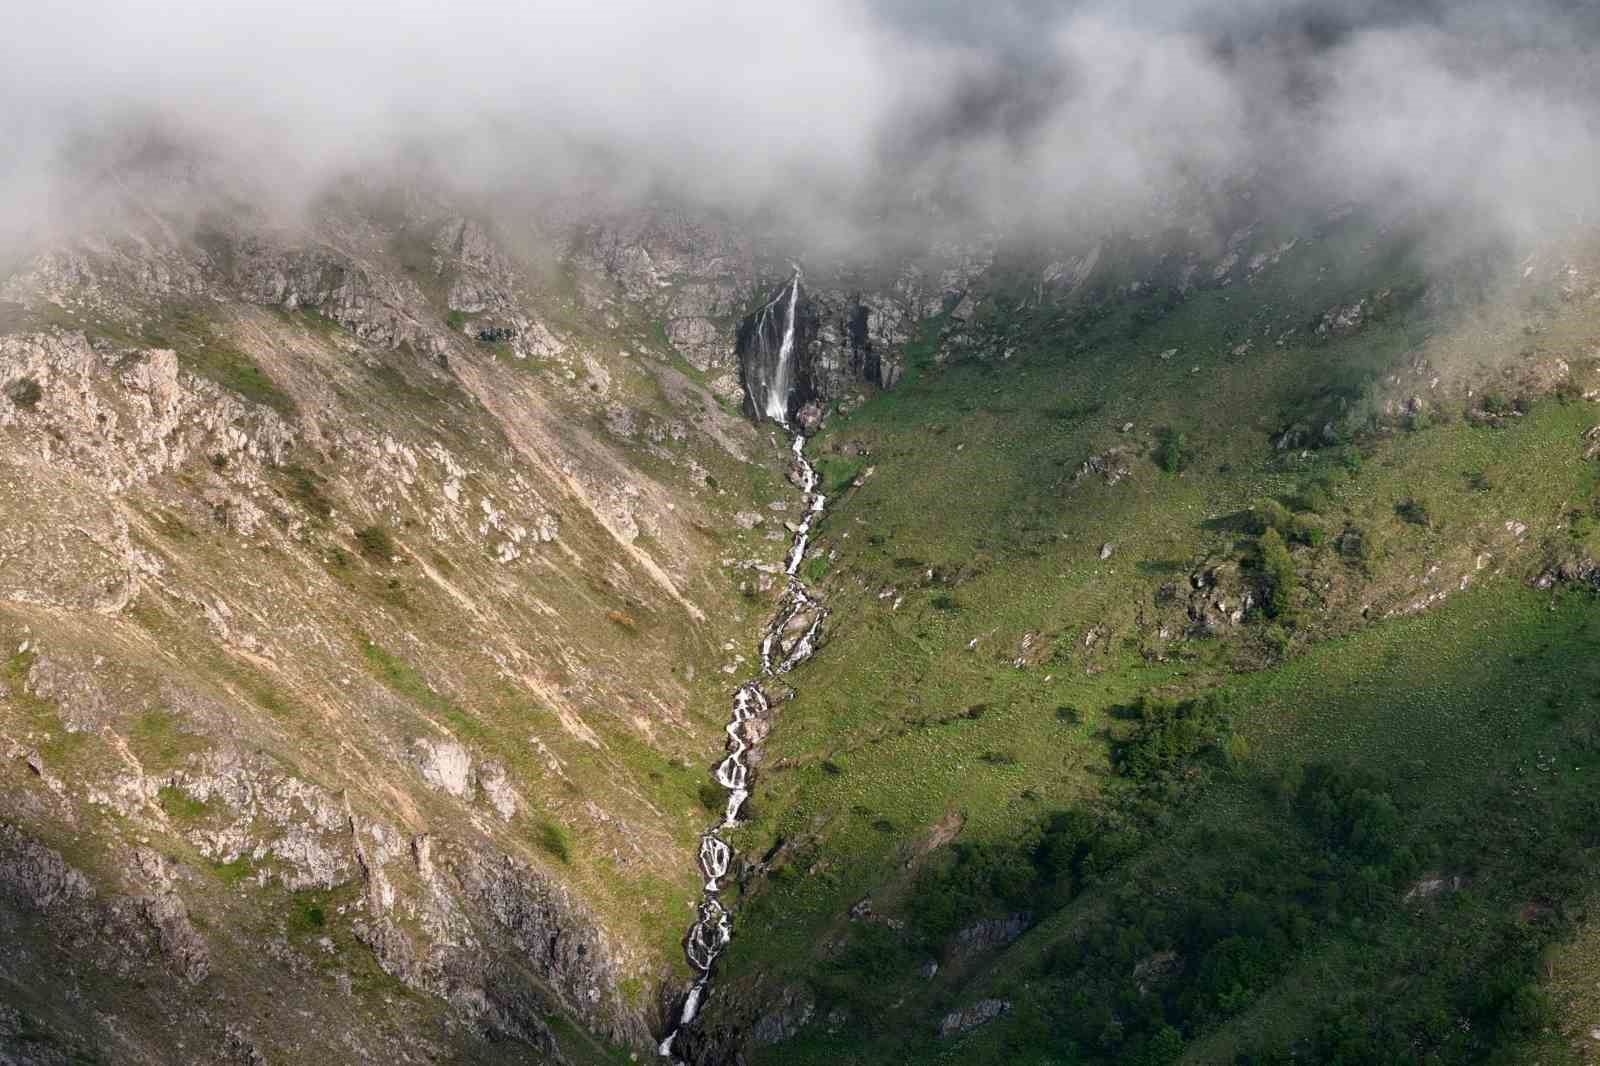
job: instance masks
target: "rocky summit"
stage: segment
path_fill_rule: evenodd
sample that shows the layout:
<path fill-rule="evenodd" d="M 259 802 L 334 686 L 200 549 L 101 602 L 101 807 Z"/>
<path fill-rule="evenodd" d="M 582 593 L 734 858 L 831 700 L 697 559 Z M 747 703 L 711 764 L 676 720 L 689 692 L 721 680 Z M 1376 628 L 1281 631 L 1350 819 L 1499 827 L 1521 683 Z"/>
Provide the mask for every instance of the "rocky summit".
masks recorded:
<path fill-rule="evenodd" d="M 471 0 L 458 11 L 179 6 L 162 14 L 74 0 L 0 41 L 0 286 L 0 1065 L 659 1063 L 752 1066 L 1582 1063 L 1600 1060 L 1600 796 L 1600 206 L 1599 21 L 1582 5 L 1368 3 L 927 6 L 838 0 L 717 10 L 608 0 L 595 11 Z"/>

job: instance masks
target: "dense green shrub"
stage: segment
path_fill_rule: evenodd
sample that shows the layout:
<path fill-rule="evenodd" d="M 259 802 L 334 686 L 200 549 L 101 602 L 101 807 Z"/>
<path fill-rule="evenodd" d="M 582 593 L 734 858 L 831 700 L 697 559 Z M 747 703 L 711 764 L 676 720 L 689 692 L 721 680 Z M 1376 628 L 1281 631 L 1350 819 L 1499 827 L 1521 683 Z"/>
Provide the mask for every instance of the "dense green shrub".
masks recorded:
<path fill-rule="evenodd" d="M 323 481 L 319 475 L 303 467 L 292 465 L 283 468 L 283 472 L 290 478 L 290 494 L 317 517 L 323 519 L 331 518 L 334 508 L 333 502 L 322 491 Z"/>
<path fill-rule="evenodd" d="M 5 387 L 5 394 L 10 401 L 19 408 L 30 409 L 34 407 L 42 397 L 43 390 L 36 380 L 28 376 L 23 376 L 12 381 Z"/>
<path fill-rule="evenodd" d="M 1287 507 L 1277 500 L 1269 498 L 1261 501 L 1254 506 L 1250 513 L 1250 531 L 1259 536 L 1270 530 L 1275 530 L 1282 534 L 1287 532 L 1292 526 L 1293 516 Z"/>
<path fill-rule="evenodd" d="M 1113 763 L 1118 774 L 1135 780 L 1152 780 L 1170 775 L 1201 750 L 1214 744 L 1226 726 L 1226 706 L 1223 698 L 1214 693 L 1182 701 L 1150 696 L 1142 696 L 1129 708 L 1137 723 L 1131 734 L 1116 743 L 1113 752 Z"/>
<path fill-rule="evenodd" d="M 1427 501 L 1423 498 L 1413 496 L 1405 499 L 1396 504 L 1395 510 L 1397 515 L 1407 523 L 1429 528 L 1432 524 L 1430 508 Z"/>
<path fill-rule="evenodd" d="M 361 553 L 372 561 L 387 562 L 397 554 L 398 548 L 389 530 L 381 524 L 372 524 L 357 530 L 356 537 Z"/>
<path fill-rule="evenodd" d="M 571 846 L 567 831 L 561 826 L 551 821 L 544 821 L 540 825 L 536 842 L 541 849 L 563 864 L 571 864 Z"/>
<path fill-rule="evenodd" d="M 1266 611 L 1270 617 L 1287 619 L 1292 613 L 1292 595 L 1296 578 L 1294 565 L 1282 536 L 1274 529 L 1269 529 L 1261 536 L 1259 547 L 1260 557 L 1259 562 L 1264 585 L 1263 592 Z"/>
<path fill-rule="evenodd" d="M 1294 516 L 1288 535 L 1290 539 L 1297 543 L 1312 547 L 1318 547 L 1326 541 L 1326 530 L 1315 518 L 1302 514 Z"/>
<path fill-rule="evenodd" d="M 1156 464 L 1169 473 L 1177 473 L 1184 469 L 1192 462 L 1195 453 L 1189 442 L 1186 434 L 1168 426 L 1160 431 L 1154 457 Z"/>
<path fill-rule="evenodd" d="M 697 796 L 701 805 L 706 811 L 714 813 L 720 812 L 724 809 L 727 799 L 727 793 L 716 783 L 709 781 L 704 781 L 697 786 Z"/>

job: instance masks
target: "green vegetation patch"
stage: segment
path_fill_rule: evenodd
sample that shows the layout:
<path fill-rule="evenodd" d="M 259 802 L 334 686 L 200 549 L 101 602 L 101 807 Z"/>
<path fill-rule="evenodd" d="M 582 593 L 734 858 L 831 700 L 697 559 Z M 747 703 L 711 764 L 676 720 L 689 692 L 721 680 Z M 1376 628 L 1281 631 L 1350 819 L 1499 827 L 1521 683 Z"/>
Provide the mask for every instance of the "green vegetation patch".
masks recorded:
<path fill-rule="evenodd" d="M 363 657 L 376 676 L 391 690 L 419 707 L 444 720 L 462 738 L 482 737 L 485 732 L 483 724 L 449 698 L 436 691 L 423 675 L 408 663 L 388 652 L 369 638 L 363 637 L 359 639 Z"/>
<path fill-rule="evenodd" d="M 540 849 L 563 864 L 570 864 L 572 857 L 572 847 L 568 831 L 562 826 L 550 820 L 543 820 L 537 830 L 536 843 Z"/>
<path fill-rule="evenodd" d="M 162 709 L 154 709 L 141 713 L 128 728 L 128 742 L 147 772 L 173 767 L 182 764 L 189 756 L 209 749 L 211 745 L 208 739 L 185 728 L 183 720 L 175 713 Z"/>
<path fill-rule="evenodd" d="M 209 804 L 205 801 L 194 798 L 180 788 L 172 785 L 164 785 L 158 791 L 157 797 L 159 805 L 170 818 L 180 822 L 193 822 L 205 818 L 210 810 Z"/>
<path fill-rule="evenodd" d="M 171 348 L 176 352 L 180 366 L 189 372 L 208 379 L 248 400 L 271 408 L 287 418 L 295 416 L 295 405 L 291 397 L 246 355 L 220 338 L 211 322 L 202 311 L 178 309 L 171 312 L 163 319 L 146 330 L 144 340 L 148 345 Z"/>
<path fill-rule="evenodd" d="M 211 864 L 211 870 L 223 884 L 233 887 L 255 876 L 257 868 L 248 856 L 241 856 L 229 861 Z"/>
<path fill-rule="evenodd" d="M 1336 228 L 1251 286 L 1143 301 L 1102 294 L 1075 307 L 1040 304 L 1029 286 L 985 292 L 973 325 L 946 337 L 935 319 L 906 350 L 902 385 L 831 421 L 815 450 L 872 454 L 876 474 L 835 502 L 817 536 L 830 565 L 828 643 L 800 670 L 772 734 L 741 853 L 773 856 L 748 887 L 721 981 L 799 982 L 849 1021 L 761 1051 L 771 1062 L 1206 1062 L 1491 1060 L 1540 1035 L 1537 957 L 1548 928 L 1528 919 L 1528 900 L 1562 900 L 1590 861 L 1580 790 L 1559 794 L 1524 776 L 1556 761 L 1589 773 L 1595 710 L 1554 689 L 1585 654 L 1587 593 L 1551 600 L 1524 587 L 1538 567 L 1591 554 L 1597 465 L 1580 461 L 1592 409 L 1524 396 L 1492 426 L 1464 417 L 1466 397 L 1437 403 L 1427 422 L 1395 416 L 1385 382 L 1442 333 L 1469 359 L 1506 360 L 1470 315 L 1447 321 L 1419 301 L 1415 259 L 1354 226 Z M 1013 1008 L 964 1040 L 938 1041 L 934 1029 L 949 1010 L 992 994 Z M 951 946 L 960 930 L 1021 914 L 1031 929 L 1014 946 L 970 954 Z M 1305 324 L 1363 294 L 1378 310 L 1356 334 L 1322 338 Z M 1471 882 L 1420 911 L 1414 887 Z M 1208 592 L 1239 619 L 1195 624 Z M 904 927 L 846 915 L 863 896 Z M 1500 951 L 1508 960 L 1505 981 L 1478 981 Z"/>
<path fill-rule="evenodd" d="M 356 542 L 363 556 L 372 561 L 382 563 L 388 563 L 397 555 L 399 550 L 392 534 L 387 527 L 381 524 L 371 524 L 356 530 Z"/>
<path fill-rule="evenodd" d="M 36 380 L 29 376 L 20 376 L 5 385 L 4 394 L 16 407 L 26 410 L 34 408 L 43 396 L 43 390 Z"/>

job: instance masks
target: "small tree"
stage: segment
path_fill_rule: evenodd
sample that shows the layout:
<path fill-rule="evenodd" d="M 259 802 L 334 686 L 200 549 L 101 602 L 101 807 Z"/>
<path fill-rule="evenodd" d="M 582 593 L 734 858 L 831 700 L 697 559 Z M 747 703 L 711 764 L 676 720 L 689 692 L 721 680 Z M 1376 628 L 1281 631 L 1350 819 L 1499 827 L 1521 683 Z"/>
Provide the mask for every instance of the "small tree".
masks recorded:
<path fill-rule="evenodd" d="M 1189 444 L 1186 434 L 1169 427 L 1161 431 L 1155 454 L 1156 464 L 1169 473 L 1178 473 L 1188 465 L 1193 456 L 1193 451 Z"/>
<path fill-rule="evenodd" d="M 1292 612 L 1291 596 L 1295 577 L 1294 565 L 1283 539 L 1277 530 L 1269 529 L 1260 538 L 1261 569 L 1265 583 L 1266 611 L 1273 618 L 1287 618 Z"/>
<path fill-rule="evenodd" d="M 42 397 L 43 391 L 38 382 L 31 377 L 23 376 L 12 381 L 5 387 L 5 395 L 18 407 L 24 409 L 30 409 L 35 406 Z"/>

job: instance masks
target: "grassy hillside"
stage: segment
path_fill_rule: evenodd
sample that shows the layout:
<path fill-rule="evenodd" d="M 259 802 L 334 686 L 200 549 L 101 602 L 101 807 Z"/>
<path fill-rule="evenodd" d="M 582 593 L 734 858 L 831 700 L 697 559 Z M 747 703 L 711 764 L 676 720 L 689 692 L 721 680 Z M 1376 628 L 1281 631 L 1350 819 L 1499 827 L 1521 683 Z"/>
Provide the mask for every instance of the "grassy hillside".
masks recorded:
<path fill-rule="evenodd" d="M 1536 573 L 1593 551 L 1596 465 L 1584 459 L 1599 324 L 1587 306 L 1561 303 L 1539 279 L 1468 266 L 1428 270 L 1403 240 L 1351 217 L 1244 282 L 1172 298 L 1109 288 L 1051 302 L 999 269 L 967 318 L 933 320 L 909 353 L 907 383 L 829 425 L 819 467 L 840 488 L 812 566 L 833 608 L 828 646 L 798 674 L 772 736 L 742 853 L 762 856 L 727 963 L 725 1011 L 786 996 L 813 1009 L 797 1036 L 754 1050 L 754 1062 L 1087 1061 L 1468 1061 L 1536 1041 L 1557 1015 L 1537 961 L 1581 911 L 1592 815 L 1584 782 L 1595 724 L 1590 592 L 1529 590 Z M 987 998 L 1007 1009 L 965 1037 L 934 1035 L 942 1017 Z M 985 941 L 981 920 L 1012 917 L 1028 932 L 1009 947 Z"/>

